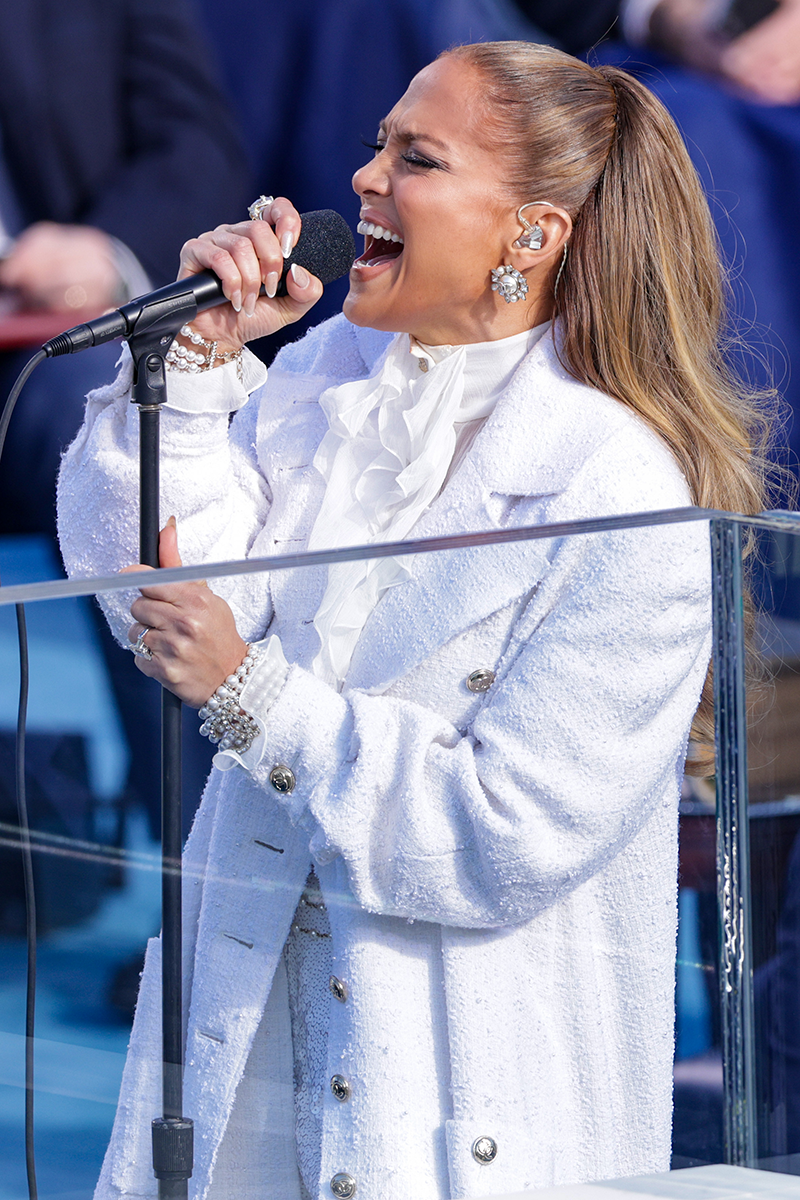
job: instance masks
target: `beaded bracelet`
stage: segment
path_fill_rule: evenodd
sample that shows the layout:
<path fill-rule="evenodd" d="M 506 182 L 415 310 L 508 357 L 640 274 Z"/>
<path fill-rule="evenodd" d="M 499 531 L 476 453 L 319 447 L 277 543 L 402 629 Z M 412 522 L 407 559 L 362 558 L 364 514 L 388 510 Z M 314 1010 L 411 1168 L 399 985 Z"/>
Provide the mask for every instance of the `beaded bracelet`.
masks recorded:
<path fill-rule="evenodd" d="M 246 655 L 234 674 L 230 675 L 198 712 L 201 722 L 200 733 L 219 745 L 220 750 L 234 750 L 241 753 L 247 750 L 260 733 L 260 729 L 256 721 L 239 706 L 238 698 L 260 655 L 259 646 L 248 645 Z"/>
<path fill-rule="evenodd" d="M 187 324 L 181 328 L 180 335 L 196 346 L 201 346 L 209 353 L 188 349 L 174 339 L 164 359 L 170 368 L 193 373 L 210 370 L 216 365 L 237 362 L 237 375 L 241 383 L 243 379 L 242 366 L 242 349 L 219 354 L 217 341 L 209 342 Z"/>

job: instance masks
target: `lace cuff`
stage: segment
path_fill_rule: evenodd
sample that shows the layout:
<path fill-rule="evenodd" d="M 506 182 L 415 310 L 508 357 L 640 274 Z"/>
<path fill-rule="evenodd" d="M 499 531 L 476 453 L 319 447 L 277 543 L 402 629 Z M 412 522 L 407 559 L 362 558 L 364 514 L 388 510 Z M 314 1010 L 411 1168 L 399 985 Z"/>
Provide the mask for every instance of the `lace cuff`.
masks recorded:
<path fill-rule="evenodd" d="M 230 363 L 212 370 L 190 374 L 173 371 L 168 372 L 167 397 L 166 409 L 188 413 L 233 413 L 244 405 L 250 394 L 265 383 L 267 375 L 266 367 L 258 358 L 245 348 L 242 355 L 242 381 L 237 377 L 236 363 Z"/>

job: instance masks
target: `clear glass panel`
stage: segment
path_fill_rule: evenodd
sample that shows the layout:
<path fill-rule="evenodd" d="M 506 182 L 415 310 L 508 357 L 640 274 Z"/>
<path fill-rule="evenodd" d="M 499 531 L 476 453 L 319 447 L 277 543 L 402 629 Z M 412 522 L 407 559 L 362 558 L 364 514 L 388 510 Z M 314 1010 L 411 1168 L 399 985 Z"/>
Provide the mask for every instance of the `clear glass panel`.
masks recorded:
<path fill-rule="evenodd" d="M 720 1016 L 718 909 L 716 879 L 715 795 L 712 781 L 687 776 L 684 781 L 680 806 L 679 871 L 679 923 L 676 976 L 676 1030 L 672 1159 L 672 1169 L 725 1161 L 723 1130 L 723 1073 Z"/>
<path fill-rule="evenodd" d="M 290 1057 L 277 1060 L 258 1036 L 232 1119 L 243 1140 L 223 1142 L 219 1171 L 229 1195 L 250 1196 L 242 1165 L 251 1156 L 279 1170 L 279 1119 L 295 1121 L 290 1045 L 317 1046 L 320 1005 L 329 1006 L 328 1067 L 301 1093 L 306 1101 L 322 1079 L 324 1118 L 330 1125 L 322 1173 L 363 1178 L 362 1194 L 389 1196 L 382 1174 L 414 1168 L 417 1196 L 484 1195 L 486 1172 L 498 1172 L 508 1193 L 575 1179 L 637 1174 L 668 1167 L 673 978 L 677 978 L 673 1166 L 724 1161 L 713 782 L 684 781 L 680 819 L 680 925 L 675 953 L 675 756 L 702 679 L 708 624 L 708 526 L 699 522 L 404 555 L 353 654 L 348 682 L 358 689 L 357 713 L 314 673 L 315 618 L 328 570 L 318 564 L 223 579 L 216 587 L 265 612 L 273 601 L 287 657 L 305 669 L 289 683 L 298 709 L 266 717 L 269 744 L 252 785 L 240 767 L 222 778 L 234 824 L 206 859 L 196 831 L 189 879 L 200 881 L 210 909 L 246 891 L 249 904 L 218 914 L 198 967 L 189 1021 L 186 1114 L 202 1125 L 219 1109 L 198 1084 L 249 1021 L 257 1030 L 265 973 L 294 924 L 294 944 L 284 959 L 295 1024 L 283 1025 Z M 87 600 L 63 599 L 28 605 L 31 657 L 28 775 L 40 916 L 36 1073 L 37 1162 L 41 1197 L 89 1197 L 111 1132 L 144 943 L 158 930 L 160 895 L 154 762 L 143 735 L 131 754 L 113 692 L 142 682 L 128 653 L 104 646 Z M 11 762 L 16 686 L 14 608 L 0 608 L 3 840 L 0 1014 L 1 1200 L 25 1195 L 23 1131 L 24 967 Z M 756 976 L 773 958 L 794 833 L 777 836 L 796 817 L 783 810 L 753 824 L 753 866 L 775 885 L 753 917 Z M 186 710 L 184 824 L 190 824 L 210 755 L 194 713 Z M 5 586 L 32 570 L 20 544 L 0 547 Z M 332 940 L 311 892 L 295 913 L 313 855 L 328 910 Z M 135 701 L 146 731 L 157 725 L 156 694 Z M 298 782 L 282 795 L 269 777 L 275 765 L 289 767 Z M 146 1128 L 132 1170 L 152 1180 Z M 347 1132 L 352 1120 L 378 1137 L 374 1153 Z M 205 1129 L 197 1131 L 195 1187 L 205 1171 Z M 376 1099 L 364 1127 L 356 1115 L 365 1094 Z M 327 987 L 331 973 L 348 989 L 343 1001 Z M 304 793 L 304 775 L 316 772 L 313 799 Z M 773 1141 L 761 1158 L 794 1151 Z M 756 803 L 779 799 L 772 783 Z M 145 758 L 152 776 L 133 777 Z M 765 772 L 751 748 L 751 772 Z M 304 1008 L 299 987 L 318 1002 Z M 773 773 L 776 751 L 763 751 Z"/>
<path fill-rule="evenodd" d="M 800 612 L 800 537 L 795 533 L 774 530 L 760 533 L 761 562 L 756 573 L 758 639 L 762 655 L 761 678 L 751 684 L 748 746 L 751 879 L 749 893 L 751 907 L 758 1157 L 761 1165 L 779 1171 L 800 1175 L 800 894 Z"/>
<path fill-rule="evenodd" d="M 130 1029 L 130 1006 L 121 1014 L 111 991 L 119 966 L 141 954 L 142 941 L 157 929 L 160 919 L 159 846 L 150 838 L 142 810 L 126 805 L 125 786 L 129 753 L 100 650 L 89 601 L 61 600 L 27 606 L 30 663 L 27 766 L 28 802 L 35 847 L 33 858 L 39 932 L 35 1075 L 36 1146 L 40 1196 L 90 1196 L 108 1138 Z M 26 1196 L 24 1140 L 25 914 L 14 783 L 14 739 L 18 700 L 18 647 L 14 607 L 0 607 L 0 922 L 0 1196 L 7 1200 Z M 5 586 L 55 576 L 60 569 L 45 539 L 11 538 L 0 540 L 0 578 Z"/>

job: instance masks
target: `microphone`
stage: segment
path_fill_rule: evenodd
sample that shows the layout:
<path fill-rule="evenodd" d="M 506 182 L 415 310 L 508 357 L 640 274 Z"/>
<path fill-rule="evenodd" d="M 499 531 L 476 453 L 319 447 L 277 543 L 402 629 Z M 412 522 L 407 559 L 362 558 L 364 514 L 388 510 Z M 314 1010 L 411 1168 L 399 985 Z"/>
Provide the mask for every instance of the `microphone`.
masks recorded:
<path fill-rule="evenodd" d="M 68 330 L 45 342 L 42 349 L 48 357 L 69 354 L 122 337 L 130 337 L 144 314 L 153 317 L 144 327 L 165 321 L 163 328 L 166 336 L 170 329 L 175 332 L 198 313 L 227 302 L 219 278 L 209 269 L 180 280 L 133 300 L 116 310 Z M 349 272 L 355 257 L 355 244 L 352 232 L 343 217 L 333 210 L 318 210 L 301 215 L 302 225 L 301 232 L 291 255 L 285 262 L 277 291 L 278 295 L 286 295 L 285 277 L 293 264 L 301 265 L 327 285 Z"/>

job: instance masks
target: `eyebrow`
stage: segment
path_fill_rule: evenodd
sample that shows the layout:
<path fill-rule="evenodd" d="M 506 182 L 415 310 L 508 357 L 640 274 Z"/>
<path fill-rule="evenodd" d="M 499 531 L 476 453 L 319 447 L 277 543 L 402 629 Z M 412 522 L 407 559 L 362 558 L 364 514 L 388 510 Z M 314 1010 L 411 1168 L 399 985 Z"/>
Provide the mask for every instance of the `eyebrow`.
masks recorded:
<path fill-rule="evenodd" d="M 433 135 L 418 131 L 409 130 L 407 131 L 396 131 L 395 134 L 398 140 L 405 144 L 409 144 L 415 141 L 424 141 L 446 152 L 451 149 L 448 145 Z M 382 120 L 379 125 L 379 133 L 386 135 L 388 133 L 386 120 Z"/>

